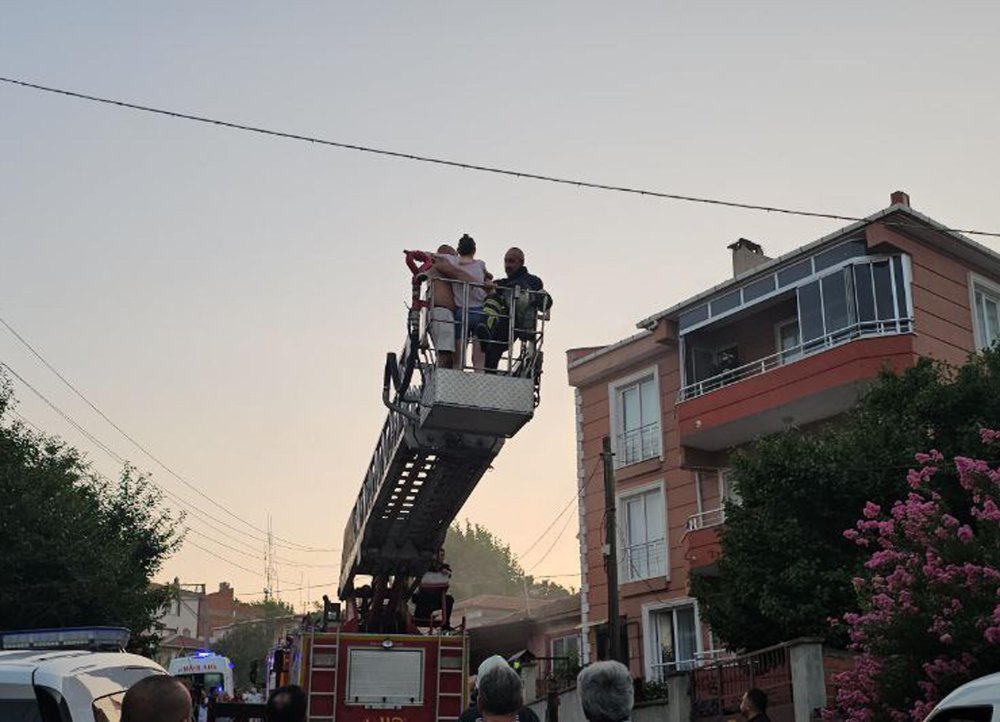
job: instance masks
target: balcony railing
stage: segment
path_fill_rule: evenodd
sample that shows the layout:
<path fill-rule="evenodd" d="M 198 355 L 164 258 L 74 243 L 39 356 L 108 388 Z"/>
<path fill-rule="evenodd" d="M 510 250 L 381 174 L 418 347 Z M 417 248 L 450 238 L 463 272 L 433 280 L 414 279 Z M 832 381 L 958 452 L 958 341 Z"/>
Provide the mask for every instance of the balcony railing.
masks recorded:
<path fill-rule="evenodd" d="M 861 338 L 897 335 L 910 332 L 913 326 L 911 317 L 860 322 L 799 345 L 693 383 L 682 388 L 678 395 L 678 402 L 689 400 L 737 382 L 765 373 L 774 369 Z"/>
<path fill-rule="evenodd" d="M 665 576 L 666 572 L 665 564 L 666 560 L 666 542 L 664 538 L 652 541 L 633 545 L 625 546 L 622 551 L 624 568 L 624 581 L 634 581 Z"/>
<path fill-rule="evenodd" d="M 618 435 L 615 459 L 616 467 L 621 467 L 659 456 L 661 452 L 661 436 L 659 420 L 649 424 L 626 431 Z"/>
<path fill-rule="evenodd" d="M 734 658 L 734 654 L 728 650 L 718 649 L 713 649 L 695 653 L 693 659 L 681 660 L 650 664 L 652 674 L 650 681 L 663 682 L 669 674 L 681 671 L 688 671 L 723 660 Z"/>
<path fill-rule="evenodd" d="M 714 509 L 708 510 L 689 516 L 686 523 L 686 529 L 688 532 L 720 525 L 725 524 L 725 508 L 721 507 Z"/>

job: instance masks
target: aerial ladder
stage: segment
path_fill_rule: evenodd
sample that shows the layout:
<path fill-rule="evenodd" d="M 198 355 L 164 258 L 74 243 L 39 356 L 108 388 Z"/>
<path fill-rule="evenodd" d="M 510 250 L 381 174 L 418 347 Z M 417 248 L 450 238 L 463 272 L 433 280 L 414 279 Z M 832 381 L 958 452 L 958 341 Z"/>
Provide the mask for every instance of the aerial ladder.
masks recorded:
<path fill-rule="evenodd" d="M 454 319 L 459 351 L 451 368 L 440 367 L 430 337 L 430 323 L 441 323 L 435 315 L 435 287 L 446 280 L 432 277 L 433 255 L 418 251 L 406 252 L 406 262 L 412 276 L 405 343 L 401 352 L 387 354 L 381 395 L 388 412 L 344 534 L 338 595 L 345 605 L 343 629 L 357 632 L 414 633 L 418 629 L 406 607 L 422 576 L 430 567 L 454 519 L 506 442 L 531 419 L 539 401 L 543 337 L 551 300 L 547 293 L 517 287 L 491 289 L 502 311 L 493 318 L 494 331 L 487 341 L 503 352 L 495 370 L 475 371 L 464 362 L 468 341 L 479 343 L 466 318 Z M 454 298 L 463 299 L 464 310 L 477 284 L 451 281 Z"/>

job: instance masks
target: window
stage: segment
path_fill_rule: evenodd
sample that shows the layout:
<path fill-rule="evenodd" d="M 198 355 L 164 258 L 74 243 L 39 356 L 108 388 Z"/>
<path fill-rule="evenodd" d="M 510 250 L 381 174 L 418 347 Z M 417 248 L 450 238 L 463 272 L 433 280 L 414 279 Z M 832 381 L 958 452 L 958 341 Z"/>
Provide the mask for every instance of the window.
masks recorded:
<path fill-rule="evenodd" d="M 783 322 L 776 325 L 776 344 L 781 355 L 782 363 L 787 363 L 800 357 L 802 353 L 798 319 L 794 318 Z"/>
<path fill-rule="evenodd" d="M 651 374 L 615 388 L 616 452 L 615 458 L 617 466 L 623 466 L 659 456 L 661 452 L 660 411 L 658 388 L 655 376 Z"/>
<path fill-rule="evenodd" d="M 98 698 L 93 702 L 92 709 L 96 722 L 119 722 L 121 715 L 121 708 L 125 692 L 118 692 L 113 694 Z"/>
<path fill-rule="evenodd" d="M 990 722 L 993 715 L 993 710 L 992 705 L 988 705 L 956 707 L 946 708 L 939 711 L 936 714 L 929 718 L 928 722 Z"/>
<path fill-rule="evenodd" d="M 0 719 L 21 722 L 42 722 L 42 716 L 35 699 L 18 698 L 14 699 L 6 699 L 0 700 Z"/>
<path fill-rule="evenodd" d="M 561 680 L 574 680 L 580 669 L 580 637 L 575 635 L 553 639 L 551 645 L 552 667 L 554 676 Z"/>
<path fill-rule="evenodd" d="M 646 633 L 648 653 L 647 663 L 653 680 L 662 681 L 665 675 L 671 672 L 694 668 L 699 651 L 698 624 L 694 603 L 649 610 Z"/>
<path fill-rule="evenodd" d="M 889 259 L 875 259 L 842 268 L 797 288 L 800 336 L 805 352 L 852 338 L 874 334 L 909 332 L 911 328 L 905 265 L 902 256 Z"/>
<path fill-rule="evenodd" d="M 742 504 L 742 499 L 735 487 L 735 485 L 732 471 L 729 467 L 719 470 L 720 493 L 724 503 L 732 503 L 738 505 Z"/>
<path fill-rule="evenodd" d="M 665 509 L 662 490 L 658 487 L 649 490 L 623 497 L 619 501 L 621 536 L 621 565 L 624 581 L 633 581 L 666 576 L 666 556 Z"/>
<path fill-rule="evenodd" d="M 973 312 L 975 323 L 976 346 L 978 350 L 994 346 L 1000 339 L 1000 288 L 991 284 L 984 279 L 974 278 L 973 283 Z"/>

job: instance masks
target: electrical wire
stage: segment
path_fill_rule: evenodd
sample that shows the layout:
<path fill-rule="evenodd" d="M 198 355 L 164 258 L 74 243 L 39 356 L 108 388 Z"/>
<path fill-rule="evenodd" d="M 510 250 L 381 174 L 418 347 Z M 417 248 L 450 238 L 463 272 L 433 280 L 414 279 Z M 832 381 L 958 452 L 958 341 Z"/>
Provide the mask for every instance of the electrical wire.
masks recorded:
<path fill-rule="evenodd" d="M 655 198 L 746 210 L 851 222 L 864 221 L 862 217 L 826 212 L 805 210 L 658 191 L 614 184 L 594 182 L 458 161 L 331 140 L 228 121 L 107 98 L 0 76 L 0 82 L 35 90 L 174 118 L 209 124 L 236 130 L 401 159 L 505 176 L 603 191 L 631 194 Z M 956 233 L 995 237 L 1000 237 L 1000 232 L 982 231 L 967 229 L 942 229 Z"/>
<path fill-rule="evenodd" d="M 201 497 L 230 516 L 263 535 L 267 532 L 236 514 L 199 489 L 193 484 L 169 467 L 125 430 L 110 418 L 57 369 L 21 334 L 5 319 L 0 315 L 0 323 L 65 385 L 103 419 L 144 454 L 167 472 Z M 333 549 L 323 549 L 299 544 L 275 535 L 275 539 L 285 543 L 286 548 L 296 548 L 305 551 L 338 551 Z"/>
<path fill-rule="evenodd" d="M 128 463 L 121 456 L 105 445 L 26 380 L 5 362 L 0 362 L 0 367 L 4 368 L 34 393 L 45 403 L 75 429 L 118 463 Z M 184 511 L 190 513 L 201 513 L 197 508 L 164 488 L 149 478 L 149 483 L 156 489 L 185 507 Z M 185 523 L 185 529 L 196 533 L 214 543 L 247 556 L 256 558 L 247 552 L 238 550 L 200 530 L 193 529 L 189 523 Z M 11 409 L 10 412 L 43 435 L 48 436 L 41 428 L 18 412 Z M 246 567 L 214 553 L 213 556 L 241 570 L 250 571 Z M 293 566 L 311 567 L 314 565 L 298 564 L 283 559 L 282 565 Z M 111 484 L 110 479 L 95 470 L 95 475 Z M 261 572 L 251 572 L 262 578 L 266 576 Z M 239 543 L 245 543 L 245 541 L 229 536 Z M 212 528 L 212 532 L 225 533 L 218 529 Z M 197 548 L 204 549 L 193 542 L 189 542 Z"/>
<path fill-rule="evenodd" d="M 573 516 L 571 514 L 567 519 L 559 533 L 545 552 L 528 571 L 528 574 L 535 569 L 547 558 L 561 538 L 569 526 L 569 523 L 573 520 Z"/>
<path fill-rule="evenodd" d="M 602 468 L 602 463 L 598 462 L 592 470 L 581 489 L 576 490 L 572 497 L 569 498 L 566 504 L 563 508 L 541 534 L 534 540 L 530 546 L 518 555 L 518 559 L 522 559 L 529 554 L 548 533 L 565 513 L 569 510 L 573 503 L 578 501 L 581 496 L 585 494 L 598 469 Z"/>

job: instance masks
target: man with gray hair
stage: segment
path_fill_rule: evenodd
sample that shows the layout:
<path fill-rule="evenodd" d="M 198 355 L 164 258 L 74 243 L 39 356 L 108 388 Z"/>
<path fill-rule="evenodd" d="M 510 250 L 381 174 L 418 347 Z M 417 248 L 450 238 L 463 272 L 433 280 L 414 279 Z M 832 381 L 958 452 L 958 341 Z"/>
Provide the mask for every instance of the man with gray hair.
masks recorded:
<path fill-rule="evenodd" d="M 602 661 L 590 665 L 582 669 L 577 678 L 577 688 L 584 714 L 589 722 L 625 722 L 629 720 L 634 700 L 633 681 L 627 667 L 616 661 Z"/>
<path fill-rule="evenodd" d="M 518 713 L 523 703 L 523 684 L 519 675 L 501 657 L 496 657 L 499 663 L 489 664 L 494 658 L 489 659 L 481 665 L 480 672 L 477 676 L 478 698 L 478 708 L 482 722 L 507 722 L 511 720 L 518 720 Z"/>

